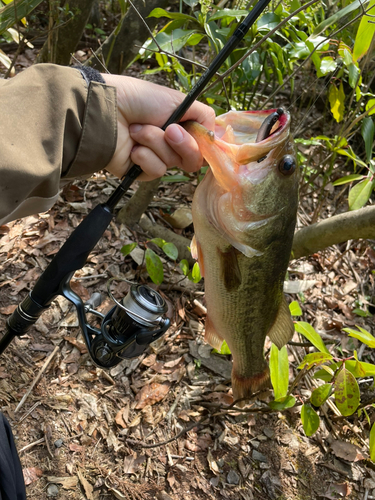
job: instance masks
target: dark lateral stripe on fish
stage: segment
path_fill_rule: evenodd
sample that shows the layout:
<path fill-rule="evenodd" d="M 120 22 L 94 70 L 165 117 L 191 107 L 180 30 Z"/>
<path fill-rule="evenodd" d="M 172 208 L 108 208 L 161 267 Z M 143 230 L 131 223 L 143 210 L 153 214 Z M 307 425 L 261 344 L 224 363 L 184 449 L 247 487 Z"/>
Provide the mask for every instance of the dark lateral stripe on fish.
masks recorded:
<path fill-rule="evenodd" d="M 231 246 L 229 250 L 225 252 L 220 251 L 220 249 L 217 249 L 219 255 L 220 261 L 220 266 L 221 272 L 225 287 L 228 292 L 232 292 L 238 289 L 242 282 L 241 272 L 238 264 L 237 255 L 240 252 L 232 246 Z"/>

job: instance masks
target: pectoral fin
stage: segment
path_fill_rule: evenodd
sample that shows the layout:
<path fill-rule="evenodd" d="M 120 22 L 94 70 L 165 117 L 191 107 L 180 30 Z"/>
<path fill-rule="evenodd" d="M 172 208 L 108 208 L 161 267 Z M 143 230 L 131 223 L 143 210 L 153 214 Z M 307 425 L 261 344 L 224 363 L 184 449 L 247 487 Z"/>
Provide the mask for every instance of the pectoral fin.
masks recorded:
<path fill-rule="evenodd" d="M 192 257 L 196 260 L 198 260 L 200 272 L 201 276 L 204 277 L 204 262 L 202 250 L 200 245 L 195 235 L 194 234 L 191 244 L 191 251 Z"/>
<path fill-rule="evenodd" d="M 268 336 L 273 343 L 280 349 L 291 339 L 294 333 L 294 325 L 290 313 L 288 305 L 284 296 L 281 301 L 280 307 L 276 318 L 269 332 L 268 331 Z"/>

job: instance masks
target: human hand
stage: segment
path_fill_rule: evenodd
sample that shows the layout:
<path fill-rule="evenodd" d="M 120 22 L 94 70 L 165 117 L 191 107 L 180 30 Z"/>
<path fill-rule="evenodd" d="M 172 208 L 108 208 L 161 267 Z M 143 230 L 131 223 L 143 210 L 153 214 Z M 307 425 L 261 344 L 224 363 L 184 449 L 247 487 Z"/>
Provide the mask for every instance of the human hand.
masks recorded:
<path fill-rule="evenodd" d="M 191 172 L 197 171 L 202 165 L 203 159 L 195 139 L 178 124 L 170 124 L 164 132 L 161 127 L 184 99 L 185 95 L 175 90 L 160 86 L 146 81 L 124 76 L 103 74 L 103 77 L 108 85 L 116 87 L 117 91 L 118 119 L 118 133 L 116 150 L 106 169 L 120 178 L 126 173 L 132 163 L 138 164 L 144 172 L 137 178 L 142 181 L 150 180 L 163 176 L 168 168 L 176 166 L 186 171 Z M 208 129 L 214 130 L 215 115 L 213 110 L 208 106 L 196 101 L 185 114 L 181 121 L 192 120 L 197 121 Z"/>

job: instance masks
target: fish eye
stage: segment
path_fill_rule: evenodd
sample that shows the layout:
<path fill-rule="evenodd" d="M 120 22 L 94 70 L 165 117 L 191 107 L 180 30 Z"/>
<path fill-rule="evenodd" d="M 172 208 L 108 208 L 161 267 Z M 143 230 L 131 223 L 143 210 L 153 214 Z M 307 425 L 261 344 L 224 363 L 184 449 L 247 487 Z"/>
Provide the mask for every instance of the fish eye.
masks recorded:
<path fill-rule="evenodd" d="M 295 159 L 291 156 L 286 154 L 279 164 L 279 170 L 283 175 L 287 176 L 291 175 L 295 172 L 296 168 L 296 164 Z"/>

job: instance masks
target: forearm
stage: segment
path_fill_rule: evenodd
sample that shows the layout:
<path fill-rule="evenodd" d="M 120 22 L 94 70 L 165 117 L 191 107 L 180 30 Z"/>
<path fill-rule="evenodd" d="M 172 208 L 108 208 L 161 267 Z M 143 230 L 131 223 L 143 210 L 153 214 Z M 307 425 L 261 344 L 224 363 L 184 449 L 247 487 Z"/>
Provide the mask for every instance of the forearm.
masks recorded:
<path fill-rule="evenodd" d="M 105 167 L 111 159 L 116 148 L 117 132 L 116 88 L 92 81 L 88 86 L 79 70 L 46 64 L 32 67 L 10 80 L 0 80 L 0 114 L 2 118 L 0 125 L 0 225 L 16 218 L 47 210 L 57 199 L 61 179 L 72 179 L 82 176 L 87 176 Z"/>

